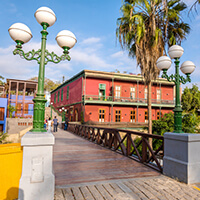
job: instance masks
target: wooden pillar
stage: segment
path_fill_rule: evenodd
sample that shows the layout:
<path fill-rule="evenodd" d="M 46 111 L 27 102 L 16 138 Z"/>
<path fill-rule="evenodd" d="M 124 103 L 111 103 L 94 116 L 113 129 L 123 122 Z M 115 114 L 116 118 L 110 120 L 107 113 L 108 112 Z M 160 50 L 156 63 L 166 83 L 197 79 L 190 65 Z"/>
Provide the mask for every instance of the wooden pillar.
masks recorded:
<path fill-rule="evenodd" d="M 19 81 L 17 81 L 16 94 L 16 99 L 15 103 L 16 109 L 15 115 L 16 117 L 17 110 L 18 96 L 19 85 Z"/>
<path fill-rule="evenodd" d="M 112 102 L 114 102 L 114 78 L 112 78 Z M 113 122 L 113 103 L 111 106 L 111 122 Z"/>
<path fill-rule="evenodd" d="M 26 86 L 26 82 L 24 82 L 23 96 L 23 100 L 22 104 L 23 108 L 22 113 L 22 117 L 24 117 L 25 107 L 25 98 Z"/>
<path fill-rule="evenodd" d="M 85 106 L 86 92 L 86 75 L 83 77 L 85 78 L 84 83 L 84 113 L 83 111 L 84 115 L 83 113 L 84 121 L 85 123 Z"/>
<path fill-rule="evenodd" d="M 9 85 L 8 98 L 8 107 L 11 103 L 11 98 L 10 100 L 11 92 L 11 81 L 9 79 Z M 9 110 L 7 108 L 7 116 L 9 116 Z"/>
<path fill-rule="evenodd" d="M 137 103 L 139 100 L 139 81 L 137 79 Z"/>

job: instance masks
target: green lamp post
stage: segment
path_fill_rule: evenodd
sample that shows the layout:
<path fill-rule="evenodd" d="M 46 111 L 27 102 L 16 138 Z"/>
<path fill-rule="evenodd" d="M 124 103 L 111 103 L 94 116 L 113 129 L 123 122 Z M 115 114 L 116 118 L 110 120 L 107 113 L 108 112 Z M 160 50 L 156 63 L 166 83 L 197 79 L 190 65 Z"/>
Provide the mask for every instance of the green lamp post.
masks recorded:
<path fill-rule="evenodd" d="M 51 120 L 52 118 L 52 110 L 53 102 L 50 103 L 51 111 Z"/>
<path fill-rule="evenodd" d="M 65 114 L 64 110 L 65 110 L 63 106 L 61 110 L 62 114 L 62 122 L 66 121 L 65 120 Z"/>
<path fill-rule="evenodd" d="M 11 26 L 8 31 L 12 39 L 17 43 L 16 48 L 13 52 L 14 56 L 17 54 L 29 61 L 36 60 L 39 65 L 38 86 L 38 90 L 35 98 L 33 99 L 34 103 L 33 126 L 32 132 L 47 132 L 44 128 L 45 105 L 46 101 L 44 97 L 44 87 L 45 69 L 45 65 L 49 62 L 58 63 L 63 60 L 67 60 L 70 61 L 70 57 L 68 54 L 68 50 L 74 46 L 76 42 L 76 38 L 74 34 L 68 30 L 64 30 L 58 33 L 56 37 L 56 40 L 59 46 L 64 50 L 62 55 L 59 58 L 54 52 L 50 53 L 46 48 L 46 42 L 48 33 L 47 28 L 51 26 L 55 23 L 56 19 L 55 13 L 49 8 L 45 7 L 41 7 L 36 11 L 34 16 L 43 29 L 41 32 L 42 36 L 41 43 L 41 49 L 37 50 L 38 51 L 33 50 L 26 53 L 22 50 L 22 45 L 27 42 L 32 38 L 32 34 L 29 28 L 25 25 L 21 23 L 16 23 Z"/>
<path fill-rule="evenodd" d="M 186 61 L 183 63 L 182 64 L 180 68 L 183 73 L 186 74 L 186 78 L 185 78 L 179 74 L 179 65 L 180 61 L 179 60 L 182 55 L 184 51 L 182 47 L 177 45 L 174 45 L 170 47 L 168 53 L 170 57 L 170 58 L 166 56 L 162 56 L 157 60 L 156 64 L 159 69 L 163 71 L 162 78 L 166 78 L 169 82 L 174 82 L 176 87 L 176 91 L 175 108 L 173 111 L 174 111 L 174 132 L 177 133 L 182 133 L 182 112 L 180 96 L 180 85 L 181 83 L 184 84 L 188 82 L 191 82 L 190 75 L 195 69 L 195 67 L 194 63 L 190 61 Z M 175 75 L 173 75 L 173 74 L 169 76 L 167 75 L 167 71 L 170 67 L 172 62 L 171 59 L 175 59 L 174 64 L 175 62 Z"/>

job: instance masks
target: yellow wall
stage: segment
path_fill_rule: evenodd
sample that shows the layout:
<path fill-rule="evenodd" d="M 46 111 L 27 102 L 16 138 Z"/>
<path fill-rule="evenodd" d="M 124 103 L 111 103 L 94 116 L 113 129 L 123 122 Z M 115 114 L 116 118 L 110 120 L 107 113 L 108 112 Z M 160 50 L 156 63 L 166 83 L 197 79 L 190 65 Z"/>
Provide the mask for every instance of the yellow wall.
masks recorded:
<path fill-rule="evenodd" d="M 18 198 L 18 193 L 19 181 L 21 176 L 22 168 L 22 162 L 23 150 L 20 143 L 14 143 L 12 144 L 1 144 L 0 147 L 0 200 L 12 200 Z"/>

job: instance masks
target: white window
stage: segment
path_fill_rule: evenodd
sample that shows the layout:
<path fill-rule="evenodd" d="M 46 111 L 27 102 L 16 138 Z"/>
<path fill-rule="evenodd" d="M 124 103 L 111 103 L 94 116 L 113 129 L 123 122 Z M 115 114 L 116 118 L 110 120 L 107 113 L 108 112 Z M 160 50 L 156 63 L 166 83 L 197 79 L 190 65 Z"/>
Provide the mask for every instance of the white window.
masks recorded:
<path fill-rule="evenodd" d="M 159 89 L 157 89 L 157 100 L 161 100 L 161 90 Z"/>
<path fill-rule="evenodd" d="M 147 98 L 147 88 L 145 88 L 144 97 L 146 100 Z"/>
<path fill-rule="evenodd" d="M 120 98 L 121 94 L 121 87 L 120 86 L 116 86 L 115 89 L 115 96 L 116 98 Z"/>
<path fill-rule="evenodd" d="M 135 87 L 131 87 L 130 90 L 130 97 L 131 99 L 135 99 Z"/>
<path fill-rule="evenodd" d="M 99 122 L 105 122 L 105 109 L 99 109 Z"/>

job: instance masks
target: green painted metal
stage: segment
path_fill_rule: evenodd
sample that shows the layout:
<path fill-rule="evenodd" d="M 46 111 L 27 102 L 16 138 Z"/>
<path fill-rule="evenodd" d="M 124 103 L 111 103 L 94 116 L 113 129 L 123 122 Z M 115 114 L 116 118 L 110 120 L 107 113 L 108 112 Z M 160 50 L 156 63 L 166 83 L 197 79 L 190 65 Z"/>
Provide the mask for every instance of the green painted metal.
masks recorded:
<path fill-rule="evenodd" d="M 65 111 L 62 111 L 62 121 L 65 121 Z"/>
<path fill-rule="evenodd" d="M 52 118 L 52 105 L 50 105 L 51 107 L 51 120 Z"/>
<path fill-rule="evenodd" d="M 22 50 L 22 44 L 24 44 L 20 41 L 16 41 L 17 43 L 16 49 L 12 52 L 15 56 L 17 54 L 29 61 L 33 60 L 37 61 L 39 65 L 38 86 L 38 90 L 36 96 L 33 100 L 34 104 L 33 127 L 32 132 L 47 132 L 44 128 L 45 107 L 46 100 L 44 96 L 44 88 L 45 70 L 45 66 L 48 62 L 52 62 L 56 64 L 63 60 L 67 60 L 70 61 L 70 56 L 68 55 L 69 51 L 68 53 L 69 48 L 65 47 L 64 50 L 63 55 L 59 56 L 57 56 L 54 52 L 50 53 L 46 49 L 46 42 L 48 33 L 47 30 L 48 24 L 44 23 L 42 25 L 43 29 L 41 32 L 42 36 L 41 43 L 41 49 L 37 50 L 38 51 L 33 50 L 26 53 Z M 52 114 L 51 112 L 51 116 L 52 118 Z"/>
<path fill-rule="evenodd" d="M 174 82 L 176 87 L 176 92 L 175 109 L 173 110 L 174 112 L 174 132 L 177 133 L 183 133 L 182 128 L 182 112 L 180 96 L 180 83 L 185 84 L 187 82 L 191 82 L 190 75 L 191 74 L 186 74 L 186 78 L 183 78 L 185 77 L 179 75 L 179 62 L 180 64 L 179 58 L 175 58 L 175 62 L 174 60 L 175 66 L 175 75 L 171 74 L 173 75 L 168 76 L 167 74 L 167 70 L 163 70 L 163 73 L 162 78 L 166 78 L 169 82 Z"/>

